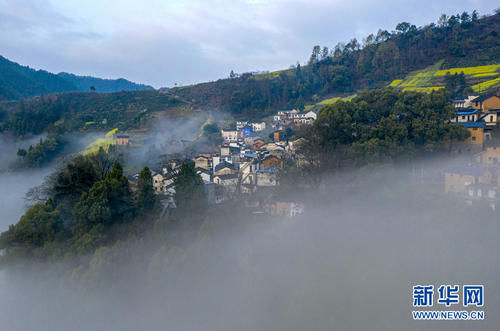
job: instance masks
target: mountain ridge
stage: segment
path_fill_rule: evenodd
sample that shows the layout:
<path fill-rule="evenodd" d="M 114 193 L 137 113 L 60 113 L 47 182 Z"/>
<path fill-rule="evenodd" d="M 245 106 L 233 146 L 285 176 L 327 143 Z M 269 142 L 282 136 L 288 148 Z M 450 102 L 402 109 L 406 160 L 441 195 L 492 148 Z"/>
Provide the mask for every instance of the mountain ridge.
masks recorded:
<path fill-rule="evenodd" d="M 20 64 L 0 55 L 0 101 L 16 100 L 22 98 L 28 98 L 40 95 L 57 93 L 81 91 L 90 91 L 92 85 L 97 92 L 117 92 L 126 91 L 149 90 L 154 88 L 151 86 L 132 82 L 123 78 L 115 79 L 106 79 L 89 76 L 79 76 L 74 74 L 62 72 L 58 74 L 55 74 L 45 70 L 37 70 Z"/>
<path fill-rule="evenodd" d="M 85 76 L 72 74 L 72 73 L 61 72 L 56 75 L 71 82 L 77 87 L 79 91 L 89 91 L 92 86 L 94 87 L 97 92 L 102 92 L 106 93 L 126 91 L 149 90 L 154 88 L 148 85 L 133 82 L 128 80 L 124 78 L 110 79 L 106 78 L 99 78 L 91 76 Z"/>

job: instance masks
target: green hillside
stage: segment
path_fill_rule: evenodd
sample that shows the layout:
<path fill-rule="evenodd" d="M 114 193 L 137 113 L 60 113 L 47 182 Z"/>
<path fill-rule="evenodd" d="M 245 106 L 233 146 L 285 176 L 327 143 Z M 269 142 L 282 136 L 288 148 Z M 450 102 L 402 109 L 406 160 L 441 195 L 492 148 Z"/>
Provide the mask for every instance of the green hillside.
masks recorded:
<path fill-rule="evenodd" d="M 163 94 L 153 91 L 135 91 L 106 94 L 96 93 L 65 93 L 60 95 L 32 99 L 16 106 L 0 104 L 0 130 L 10 131 L 18 135 L 41 132 L 55 128 L 60 131 L 75 130 L 124 128 L 144 126 L 148 119 L 161 112 L 183 116 L 190 113 L 193 109 L 225 111 L 235 118 L 256 119 L 270 116 L 280 109 L 317 109 L 343 98 L 347 98 L 367 90 L 380 88 L 390 85 L 402 90 L 425 92 L 447 88 L 454 98 L 469 93 L 479 93 L 498 89 L 498 65 L 500 61 L 500 14 L 480 18 L 475 14 L 466 14 L 449 17 L 447 21 L 440 20 L 439 26 L 433 23 L 423 27 L 418 27 L 406 22 L 399 23 L 393 32 L 379 30 L 377 34 L 368 36 L 362 46 L 355 38 L 345 45 L 339 44 L 332 51 L 315 45 L 307 65 L 300 65 L 285 70 L 257 74 L 247 73 L 216 81 L 174 88 Z M 80 88 L 88 92 L 90 82 L 79 81 Z M 52 80 L 56 76 L 57 82 L 64 83 L 59 76 L 46 73 Z M 98 93 L 106 88 L 94 85 Z M 12 94 L 19 95 L 16 89 Z M 57 90 L 56 85 L 51 91 Z"/>
<path fill-rule="evenodd" d="M 21 98 L 27 98 L 40 95 L 76 91 L 90 91 L 92 86 L 97 92 L 109 92 L 132 91 L 153 89 L 148 85 L 137 84 L 124 79 L 103 79 L 86 76 L 78 76 L 66 73 L 61 73 L 57 75 L 43 70 L 36 70 L 19 64 L 0 56 L 0 101 L 11 100 L 17 100 Z"/>
<path fill-rule="evenodd" d="M 76 86 L 68 80 L 43 70 L 35 70 L 26 66 L 22 66 L 5 58 L 0 55 L 0 100 L 10 100 L 29 97 L 42 94 L 71 91 L 77 90 Z"/>
<path fill-rule="evenodd" d="M 162 113 L 171 117 L 184 116 L 191 114 L 191 107 L 185 102 L 153 90 L 110 93 L 89 93 L 75 92 L 56 95 L 44 96 L 26 100 L 20 102 L 0 118 L 0 131 L 8 131 L 18 136 L 29 134 L 37 134 L 47 131 L 59 133 L 66 132 L 102 129 L 107 130 L 115 128 L 124 129 L 141 127 L 148 125 L 148 120 Z"/>
<path fill-rule="evenodd" d="M 112 92 L 129 91 L 146 90 L 153 89 L 153 87 L 147 85 L 141 84 L 137 84 L 122 78 L 116 79 L 105 79 L 97 78 L 89 76 L 78 76 L 73 74 L 67 73 L 60 73 L 57 75 L 69 81 L 75 85 L 79 91 L 89 91 L 93 86 L 96 92 L 105 92 L 107 93 Z"/>
<path fill-rule="evenodd" d="M 400 79 L 399 83 L 408 84 L 405 88 L 423 91 L 435 87 L 445 86 L 446 75 L 433 77 L 437 71 L 449 68 L 463 68 L 496 64 L 500 63 L 500 13 L 480 18 L 475 11 L 471 14 L 452 15 L 444 20 L 421 27 L 405 22 L 398 24 L 392 32 L 379 30 L 376 35 L 372 34 L 366 37 L 362 46 L 355 38 L 345 44 L 339 44 L 333 49 L 323 48 L 315 46 L 307 65 L 302 65 L 289 69 L 255 75 L 251 73 L 207 83 L 172 89 L 168 92 L 201 107 L 213 107 L 231 112 L 238 117 L 262 117 L 272 114 L 276 109 L 303 108 L 307 105 L 313 105 L 323 99 L 338 96 L 348 96 L 367 89 L 378 88 L 388 85 L 396 79 Z M 472 83 L 472 89 L 477 91 L 496 86 L 494 72 L 488 71 L 468 75 L 466 83 Z M 402 78 L 409 76 L 408 82 Z"/>

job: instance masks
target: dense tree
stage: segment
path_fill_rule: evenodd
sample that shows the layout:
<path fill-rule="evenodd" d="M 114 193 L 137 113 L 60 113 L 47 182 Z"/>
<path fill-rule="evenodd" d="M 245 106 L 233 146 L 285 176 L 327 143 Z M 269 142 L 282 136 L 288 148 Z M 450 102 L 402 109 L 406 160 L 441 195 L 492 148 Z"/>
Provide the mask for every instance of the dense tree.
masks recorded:
<path fill-rule="evenodd" d="M 140 173 L 138 180 L 137 203 L 140 210 L 144 212 L 152 209 L 155 203 L 155 196 L 153 187 L 153 183 L 151 171 L 148 167 L 144 167 Z"/>
<path fill-rule="evenodd" d="M 8 231 L 4 232 L 0 237 L 0 248 L 10 248 L 18 246 L 22 246 L 26 248 L 40 248 L 46 244 L 54 241 L 63 230 L 63 222 L 61 217 L 59 211 L 55 209 L 53 201 L 49 199 L 47 202 L 37 204 L 29 209 L 21 218 L 17 224 L 10 226 Z"/>
<path fill-rule="evenodd" d="M 114 93 L 68 93 L 56 95 L 44 96 L 27 100 L 21 100 L 16 104 L 7 108 L 8 112 L 0 122 L 0 131 L 8 131 L 18 136 L 23 136 L 29 134 L 40 134 L 45 131 L 54 135 L 84 129 L 111 129 L 118 128 L 124 130 L 130 127 L 136 127 L 142 124 L 149 112 L 162 111 L 171 107 L 181 107 L 185 102 L 155 91 L 146 90 Z"/>
<path fill-rule="evenodd" d="M 467 86 L 465 76 L 463 72 L 459 74 L 456 73 L 452 75 L 448 72 L 445 77 L 445 86 L 447 90 L 451 93 L 452 98 L 462 97 L 467 93 L 472 93 L 473 91 L 469 88 L 467 88 Z"/>
<path fill-rule="evenodd" d="M 321 51 L 321 46 L 317 45 L 316 44 L 313 48 L 312 53 L 309 60 L 308 64 L 311 65 L 317 63 L 321 58 L 320 59 Z"/>
<path fill-rule="evenodd" d="M 403 77 L 412 71 L 422 69 L 444 59 L 443 68 L 479 65 L 499 62 L 500 46 L 495 36 L 500 27 L 500 14 L 479 18 L 473 13 L 469 21 L 467 12 L 451 18 L 445 15 L 439 19 L 438 25 L 432 24 L 419 28 L 408 22 L 399 23 L 394 34 L 380 29 L 376 36 L 368 36 L 363 44 L 363 49 L 355 39 L 345 44 L 338 43 L 330 57 L 324 58 L 320 45 L 314 47 L 308 65 L 282 71 L 276 74 L 248 75 L 230 80 L 229 79 L 170 90 L 169 92 L 185 100 L 192 100 L 195 105 L 216 107 L 230 111 L 237 116 L 246 117 L 267 116 L 279 108 L 286 109 L 305 103 L 311 103 L 322 96 L 344 93 L 352 93 L 369 88 L 379 88 L 388 84 L 391 80 Z"/>
<path fill-rule="evenodd" d="M 123 169 L 119 163 L 115 163 L 111 172 L 107 174 L 105 179 L 94 184 L 88 193 L 83 193 L 79 201 L 73 208 L 74 225 L 72 229 L 73 236 L 75 239 L 78 251 L 82 251 L 95 248 L 98 243 L 105 239 L 105 230 L 115 223 L 124 223 L 132 219 L 135 213 L 132 196 L 127 178 L 123 176 Z"/>
<path fill-rule="evenodd" d="M 175 179 L 175 193 L 174 197 L 177 207 L 178 208 L 185 211 L 194 211 L 198 210 L 206 205 L 206 199 L 204 185 L 203 181 L 200 176 L 195 170 L 195 166 L 193 162 L 184 162 L 178 175 Z"/>
<path fill-rule="evenodd" d="M 360 96 L 346 102 L 339 102 L 321 109 L 317 118 L 310 130 L 309 140 L 311 146 L 320 146 L 320 150 L 330 154 L 340 146 L 351 146 L 359 161 L 376 161 L 384 159 L 404 159 L 420 154 L 448 150 L 453 141 L 464 139 L 468 135 L 464 128 L 449 123 L 448 120 L 454 116 L 454 111 L 449 95 L 446 91 L 438 91 L 428 94 L 422 94 L 414 92 L 400 92 L 391 88 L 364 92 Z"/>
<path fill-rule="evenodd" d="M 41 167 L 45 165 L 51 161 L 61 150 L 65 144 L 65 140 L 59 136 L 54 136 L 43 139 L 41 138 L 39 142 L 35 147 L 31 146 L 29 147 L 28 151 L 21 149 L 18 150 L 17 155 L 22 158 L 22 162 L 23 166 L 30 168 L 34 168 Z"/>
<path fill-rule="evenodd" d="M 221 135 L 220 130 L 216 122 L 211 121 L 207 121 L 207 122 L 202 128 L 202 137 L 205 138 L 209 145 L 216 146 L 221 143 L 223 139 Z"/>
<path fill-rule="evenodd" d="M 53 198 L 55 202 L 61 209 L 64 215 L 70 215 L 74 204 L 79 201 L 80 197 L 89 190 L 97 181 L 102 180 L 97 171 L 94 163 L 91 157 L 77 156 L 74 160 L 70 161 L 67 165 L 50 176 L 45 189 L 47 195 Z"/>

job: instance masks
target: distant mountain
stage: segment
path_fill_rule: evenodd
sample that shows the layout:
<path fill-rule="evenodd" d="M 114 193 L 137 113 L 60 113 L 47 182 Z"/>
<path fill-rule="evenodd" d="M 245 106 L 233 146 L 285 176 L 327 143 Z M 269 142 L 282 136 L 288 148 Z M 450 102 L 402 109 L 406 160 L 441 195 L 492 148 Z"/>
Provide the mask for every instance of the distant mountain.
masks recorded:
<path fill-rule="evenodd" d="M 72 74 L 63 72 L 58 74 L 58 76 L 70 82 L 76 86 L 79 91 L 89 91 L 93 85 L 96 92 L 103 92 L 107 93 L 112 92 L 128 91 L 149 90 L 154 88 L 147 85 L 137 84 L 122 78 L 118 79 L 105 79 L 97 78 L 89 76 L 79 76 Z"/>
<path fill-rule="evenodd" d="M 26 66 L 22 66 L 5 58 L 0 55 L 0 100 L 9 100 L 29 97 L 42 94 L 61 92 L 73 91 L 77 90 L 76 86 L 71 82 L 61 77 L 43 70 L 35 70 Z"/>
<path fill-rule="evenodd" d="M 90 91 L 90 87 L 93 86 L 96 92 L 109 92 L 132 91 L 154 89 L 150 86 L 134 83 L 124 79 L 103 79 L 86 76 L 78 76 L 67 73 L 54 74 L 43 70 L 35 70 L 27 66 L 23 66 L 4 57 L 0 56 L 0 100 L 15 100 L 21 98 L 29 98 L 37 95 L 75 91 Z"/>

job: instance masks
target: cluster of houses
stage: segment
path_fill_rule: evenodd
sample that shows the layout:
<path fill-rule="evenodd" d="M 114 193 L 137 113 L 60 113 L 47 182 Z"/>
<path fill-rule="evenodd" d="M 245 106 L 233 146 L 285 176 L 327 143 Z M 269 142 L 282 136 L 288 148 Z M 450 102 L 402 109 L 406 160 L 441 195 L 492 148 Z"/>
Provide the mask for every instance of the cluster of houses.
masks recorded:
<path fill-rule="evenodd" d="M 292 110 L 280 110 L 273 117 L 271 127 L 274 132 L 282 130 L 288 127 L 295 127 L 305 125 L 311 125 L 317 117 L 317 114 L 313 111 L 299 111 L 294 109 Z M 242 139 L 254 136 L 267 129 L 266 122 L 237 121 L 235 129 L 227 130 L 221 130 L 221 134 L 225 142 L 236 142 Z"/>
<path fill-rule="evenodd" d="M 278 112 L 273 118 L 273 122 L 272 127 L 278 130 L 282 129 L 286 127 L 294 126 L 307 125 L 311 125 L 317 117 L 317 114 L 313 111 L 299 111 L 294 109 L 292 110 L 283 110 Z"/>
<path fill-rule="evenodd" d="M 468 146 L 466 151 L 475 153 L 469 164 L 450 167 L 445 171 L 445 185 L 444 189 L 446 194 L 458 196 L 464 199 L 467 204 L 471 205 L 475 203 L 486 203 L 494 212 L 500 208 L 500 145 L 493 141 L 492 130 L 497 125 L 500 108 L 500 98 L 495 95 L 471 96 L 461 100 L 455 100 L 456 116 L 450 121 L 465 127 L 470 132 L 470 136 L 463 146 Z"/>
<path fill-rule="evenodd" d="M 246 138 L 253 137 L 255 133 L 264 131 L 266 128 L 266 122 L 238 121 L 236 123 L 236 129 L 228 130 L 221 130 L 221 135 L 225 142 L 231 143 L 239 141 Z"/>
<path fill-rule="evenodd" d="M 284 157 L 290 148 L 287 142 L 279 140 L 280 135 L 277 131 L 275 135 L 276 141 L 268 142 L 258 136 L 238 137 L 227 139 L 219 147 L 217 151 L 200 153 L 189 161 L 195 162 L 195 168 L 205 184 L 205 191 L 209 204 L 218 204 L 235 199 L 238 196 L 247 194 L 249 198 L 254 197 L 253 193 L 264 193 L 259 196 L 267 196 L 266 199 L 257 201 L 249 206 L 256 214 L 261 213 L 292 217 L 303 213 L 303 206 L 293 201 L 284 201 L 274 198 L 273 189 L 280 185 L 280 173 L 284 165 Z M 159 197 L 165 209 L 176 207 L 173 197 L 175 193 L 175 179 L 184 160 L 171 160 L 158 171 L 152 173 L 154 191 Z M 242 129 L 248 127 L 249 123 L 238 122 L 238 126 Z M 138 174 L 130 178 L 132 186 L 137 181 Z M 261 129 L 257 125 L 257 130 Z"/>
<path fill-rule="evenodd" d="M 445 172 L 445 193 L 463 198 L 467 204 L 471 205 L 480 202 L 487 203 L 494 212 L 500 208 L 500 147 L 488 146 L 481 152 L 474 156 L 474 160 L 470 164 L 450 167 Z"/>

